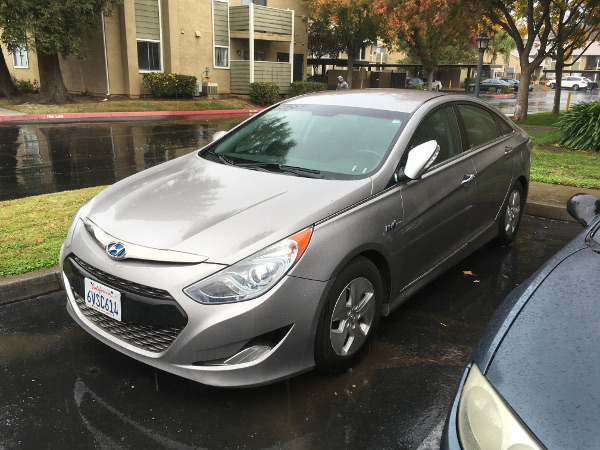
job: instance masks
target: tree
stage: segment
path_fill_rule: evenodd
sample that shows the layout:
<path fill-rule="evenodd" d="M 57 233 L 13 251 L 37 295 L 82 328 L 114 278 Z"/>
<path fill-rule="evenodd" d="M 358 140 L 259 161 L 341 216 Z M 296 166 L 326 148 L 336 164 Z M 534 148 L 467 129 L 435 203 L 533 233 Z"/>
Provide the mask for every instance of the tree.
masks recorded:
<path fill-rule="evenodd" d="M 553 56 L 556 62 L 555 67 L 556 82 L 552 114 L 559 114 L 561 89 L 561 80 L 565 66 L 571 66 L 577 62 L 578 57 L 570 63 L 566 63 L 572 56 L 574 50 L 585 47 L 584 52 L 594 42 L 594 38 L 600 33 L 600 19 L 595 12 L 600 5 L 600 0 L 554 0 L 552 7 L 555 18 L 553 25 L 553 30 L 555 45 Z"/>
<path fill-rule="evenodd" d="M 498 55 L 503 55 L 504 57 L 505 64 L 508 64 L 510 55 L 510 53 L 516 46 L 514 39 L 503 30 L 499 30 L 492 33 L 486 52 L 491 54 L 491 63 L 496 64 L 497 59 Z"/>
<path fill-rule="evenodd" d="M 326 26 L 332 28 L 334 35 L 342 50 L 346 52 L 348 57 L 348 74 L 347 79 L 348 85 L 352 87 L 353 70 L 354 62 L 358 59 L 362 47 L 376 42 L 378 37 L 383 38 L 387 37 L 389 30 L 387 17 L 385 11 L 377 1 L 367 0 L 305 0 L 304 4 L 307 6 L 312 19 L 320 21 Z"/>
<path fill-rule="evenodd" d="M 551 21 L 551 4 L 553 0 L 487 0 L 486 4 L 482 3 L 487 17 L 492 23 L 499 26 L 514 40 L 518 51 L 521 70 L 519 81 L 521 86 L 529 86 L 532 73 L 553 50 L 553 44 L 549 38 L 552 30 Z M 517 95 L 517 103 L 513 119 L 519 121 L 527 118 L 529 89 L 519 89 Z M 537 49 L 536 54 L 532 55 L 534 45 Z"/>
<path fill-rule="evenodd" d="M 11 97 L 17 95 L 18 91 L 13 82 L 4 57 L 3 52 L 0 52 L 0 96 Z"/>
<path fill-rule="evenodd" d="M 318 59 L 327 55 L 331 58 L 337 58 L 339 54 L 342 50 L 341 45 L 336 36 L 334 28 L 328 20 L 317 18 L 310 21 L 308 28 L 308 51 L 311 56 Z"/>
<path fill-rule="evenodd" d="M 40 79 L 40 100 L 56 103 L 61 103 L 70 100 L 60 70 L 59 58 L 71 55 L 81 58 L 85 57 L 84 39 L 93 35 L 100 23 L 100 15 L 103 10 L 109 12 L 112 7 L 120 2 L 120 0 L 3 0 L 0 4 L 0 26 L 2 30 L 2 40 L 12 52 L 23 45 L 37 53 Z"/>
<path fill-rule="evenodd" d="M 480 19 L 478 3 L 474 0 L 387 0 L 390 15 L 394 20 L 394 27 L 397 38 L 402 43 L 400 47 L 411 60 L 419 61 L 423 66 L 423 70 L 428 79 L 428 87 L 430 89 L 434 71 L 441 62 L 456 62 L 472 55 L 475 44 L 477 25 Z"/>

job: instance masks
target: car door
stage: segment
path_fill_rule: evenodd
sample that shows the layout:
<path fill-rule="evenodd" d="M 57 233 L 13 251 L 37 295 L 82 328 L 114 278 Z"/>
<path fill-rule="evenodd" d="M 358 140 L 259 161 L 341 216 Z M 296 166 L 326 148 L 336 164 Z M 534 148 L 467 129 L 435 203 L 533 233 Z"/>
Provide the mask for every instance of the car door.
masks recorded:
<path fill-rule="evenodd" d="M 519 145 L 512 129 L 505 123 L 500 132 L 497 122 L 503 120 L 494 113 L 481 105 L 471 104 L 458 104 L 457 107 L 466 138 L 470 156 L 476 171 L 474 186 L 473 202 L 474 206 L 470 233 L 470 237 L 477 236 L 489 228 L 494 222 L 512 183 L 514 168 L 514 148 Z"/>
<path fill-rule="evenodd" d="M 457 119 L 452 105 L 448 105 L 436 110 L 426 117 L 411 139 L 408 148 L 412 148 L 424 142 L 435 139 L 440 146 L 440 152 L 430 169 L 420 179 L 408 182 L 402 189 L 404 212 L 403 247 L 398 257 L 401 270 L 399 277 L 401 290 L 407 288 L 434 269 L 464 245 L 467 239 L 472 208 L 474 168 L 469 156 L 464 154 Z"/>

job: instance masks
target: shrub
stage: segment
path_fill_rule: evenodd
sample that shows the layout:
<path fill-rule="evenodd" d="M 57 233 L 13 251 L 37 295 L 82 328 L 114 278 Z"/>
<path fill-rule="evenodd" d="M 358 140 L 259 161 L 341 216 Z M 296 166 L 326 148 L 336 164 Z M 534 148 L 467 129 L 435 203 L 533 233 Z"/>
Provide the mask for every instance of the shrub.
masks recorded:
<path fill-rule="evenodd" d="M 250 90 L 249 94 L 252 102 L 259 105 L 269 105 L 275 103 L 279 100 L 279 87 L 277 84 L 268 82 L 255 82 L 250 84 Z"/>
<path fill-rule="evenodd" d="M 302 81 L 292 82 L 291 85 L 290 96 L 296 96 L 305 94 L 313 92 L 318 92 L 327 90 L 327 84 L 322 82 Z"/>
<path fill-rule="evenodd" d="M 490 89 L 489 87 L 488 94 L 496 94 L 496 88 L 492 87 Z"/>
<path fill-rule="evenodd" d="M 40 87 L 36 79 L 32 82 L 29 80 L 20 80 L 13 77 L 12 79 L 15 86 L 20 94 L 37 93 L 39 92 Z"/>
<path fill-rule="evenodd" d="M 561 130 L 560 144 L 578 150 L 592 150 L 600 153 L 600 128 L 598 125 L 600 122 L 600 100 L 589 102 L 581 102 L 576 104 L 557 121 L 557 125 Z"/>
<path fill-rule="evenodd" d="M 407 88 L 415 90 L 426 90 L 426 88 L 425 86 L 417 85 L 411 85 Z"/>
<path fill-rule="evenodd" d="M 512 88 L 511 86 L 503 85 L 501 89 L 502 93 L 506 94 L 510 94 L 512 90 Z"/>
<path fill-rule="evenodd" d="M 142 81 L 142 85 L 148 89 L 153 96 L 161 98 L 164 97 L 192 97 L 196 88 L 197 79 L 195 76 L 167 73 L 144 73 Z"/>

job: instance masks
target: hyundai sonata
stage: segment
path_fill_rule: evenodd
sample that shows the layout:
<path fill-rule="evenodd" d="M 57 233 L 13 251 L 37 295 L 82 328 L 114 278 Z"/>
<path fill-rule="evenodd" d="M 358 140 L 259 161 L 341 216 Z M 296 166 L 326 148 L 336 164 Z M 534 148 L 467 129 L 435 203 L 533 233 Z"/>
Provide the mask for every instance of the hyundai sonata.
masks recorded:
<path fill-rule="evenodd" d="M 89 333 L 120 352 L 153 366 L 207 384 L 227 386 L 259 385 L 315 368 L 333 374 L 355 365 L 368 345 L 380 319 L 453 264 L 492 239 L 508 244 L 515 236 L 525 201 L 530 167 L 529 138 L 502 114 L 478 100 L 456 95 L 399 90 L 366 90 L 321 93 L 293 98 L 266 109 L 198 151 L 131 176 L 111 186 L 81 207 L 74 217 L 60 256 L 70 315 Z"/>

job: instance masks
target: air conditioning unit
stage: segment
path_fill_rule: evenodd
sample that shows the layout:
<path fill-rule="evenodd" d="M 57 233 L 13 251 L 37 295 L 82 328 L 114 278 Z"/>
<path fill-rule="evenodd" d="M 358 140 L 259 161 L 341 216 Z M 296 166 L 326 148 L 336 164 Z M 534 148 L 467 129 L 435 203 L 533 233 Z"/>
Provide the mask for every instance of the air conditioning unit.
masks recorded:
<path fill-rule="evenodd" d="M 195 90 L 193 95 L 196 97 L 198 97 L 202 95 L 202 89 L 203 85 L 202 82 L 196 82 L 196 85 Z"/>
<path fill-rule="evenodd" d="M 202 89 L 204 94 L 207 95 L 218 95 L 218 83 L 210 82 L 206 82 L 202 84 Z"/>

